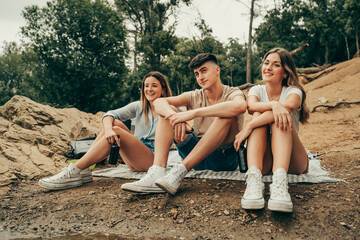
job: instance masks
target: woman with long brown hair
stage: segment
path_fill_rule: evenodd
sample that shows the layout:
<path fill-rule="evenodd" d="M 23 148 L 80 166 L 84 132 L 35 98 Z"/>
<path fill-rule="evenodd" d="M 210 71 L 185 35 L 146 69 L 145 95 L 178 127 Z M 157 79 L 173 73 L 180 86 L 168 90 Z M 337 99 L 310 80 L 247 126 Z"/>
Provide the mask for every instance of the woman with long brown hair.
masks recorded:
<path fill-rule="evenodd" d="M 168 97 L 172 95 L 168 82 L 165 76 L 159 72 L 155 71 L 146 74 L 143 79 L 142 84 L 140 101 L 133 102 L 123 107 L 116 110 L 109 111 L 102 117 L 103 129 L 97 137 L 85 155 L 78 160 L 75 164 L 71 164 L 61 172 L 49 178 L 44 178 L 39 181 L 39 185 L 44 188 L 52 190 L 58 190 L 81 186 L 83 183 L 92 181 L 92 176 L 88 168 L 90 166 L 101 161 L 109 155 L 112 144 L 116 143 L 120 148 L 120 154 L 123 160 L 130 170 L 135 171 L 151 171 L 155 174 L 165 175 L 165 170 L 161 169 L 149 169 L 153 164 L 154 155 L 153 157 L 155 133 L 158 116 L 154 109 L 153 101 L 160 97 Z M 133 136 L 129 129 L 121 122 L 135 118 L 135 131 Z"/>
<path fill-rule="evenodd" d="M 299 122 L 305 123 L 309 116 L 309 112 L 305 104 L 306 93 L 299 83 L 296 67 L 293 59 L 290 53 L 282 48 L 274 48 L 265 54 L 261 67 L 262 77 L 264 85 L 258 85 L 251 88 L 248 95 L 248 112 L 253 115 L 251 121 L 237 135 L 234 144 L 235 148 L 239 149 L 241 143 L 247 139 L 247 152 L 249 169 L 246 174 L 246 189 L 241 202 L 243 209 L 263 209 L 265 204 L 263 193 L 264 189 L 264 184 L 262 180 L 262 174 L 268 174 L 273 173 L 273 180 L 270 186 L 270 198 L 268 204 L 268 208 L 273 211 L 292 212 L 293 206 L 288 190 L 288 183 L 287 174 L 301 174 L 307 172 L 308 168 L 308 159 L 307 154 L 298 136 L 299 126 Z"/>

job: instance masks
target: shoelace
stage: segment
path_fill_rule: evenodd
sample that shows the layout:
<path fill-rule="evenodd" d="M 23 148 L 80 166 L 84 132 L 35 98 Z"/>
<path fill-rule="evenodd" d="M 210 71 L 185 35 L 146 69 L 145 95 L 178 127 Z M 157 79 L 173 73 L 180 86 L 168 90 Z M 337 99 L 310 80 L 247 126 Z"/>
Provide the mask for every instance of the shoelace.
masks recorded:
<path fill-rule="evenodd" d="M 71 177 L 70 172 L 67 168 L 63 168 L 62 170 L 63 171 L 55 175 L 50 178 L 52 180 L 61 179 L 65 177 L 63 176 L 66 176 L 70 178 Z"/>
<path fill-rule="evenodd" d="M 167 178 L 168 178 L 169 181 L 173 183 L 178 182 L 183 179 L 182 178 L 183 172 L 182 174 L 178 175 L 180 174 L 168 174 Z M 180 165 L 177 165 L 173 167 L 174 171 L 173 169 L 174 172 L 179 172 L 180 170 Z"/>
<path fill-rule="evenodd" d="M 140 184 L 141 184 L 145 182 L 149 179 L 152 179 L 153 177 L 156 173 L 157 172 L 153 170 L 149 172 L 149 170 L 146 175 L 137 182 Z M 155 185 L 154 183 L 151 185 Z"/>
<path fill-rule="evenodd" d="M 288 187 L 286 183 L 286 179 L 284 177 L 282 180 L 275 185 L 275 184 L 272 185 L 273 189 L 272 193 L 274 196 L 275 197 L 280 197 L 284 198 L 287 197 L 287 193 L 288 193 L 287 191 Z"/>
<path fill-rule="evenodd" d="M 259 194 L 261 193 L 260 186 L 261 182 L 259 180 L 256 175 L 256 173 L 251 172 L 246 174 L 247 178 L 246 185 L 247 185 L 246 192 L 247 190 L 247 194 L 257 192 L 255 193 Z"/>

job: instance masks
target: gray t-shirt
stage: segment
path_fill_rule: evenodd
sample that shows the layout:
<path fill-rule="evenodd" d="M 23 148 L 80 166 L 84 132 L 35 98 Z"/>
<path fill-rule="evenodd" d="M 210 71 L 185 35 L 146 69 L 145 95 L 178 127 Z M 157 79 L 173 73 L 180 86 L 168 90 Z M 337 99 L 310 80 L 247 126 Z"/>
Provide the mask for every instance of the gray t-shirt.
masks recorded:
<path fill-rule="evenodd" d="M 109 111 L 102 117 L 110 116 L 121 121 L 124 121 L 135 118 L 135 126 L 134 136 L 139 139 L 144 138 L 142 139 L 155 140 L 155 133 L 156 127 L 158 120 L 158 114 L 153 120 L 151 109 L 149 106 L 148 111 L 148 121 L 145 125 L 145 115 L 142 109 L 142 105 L 140 101 L 135 101 L 121 108 L 114 110 Z"/>
<path fill-rule="evenodd" d="M 253 95 L 257 97 L 260 103 L 261 102 L 269 102 L 269 98 L 266 89 L 266 85 L 256 85 L 249 90 L 248 96 Z M 289 87 L 283 86 L 281 94 L 279 99 L 279 103 L 285 101 L 288 96 L 293 93 L 297 93 L 300 97 L 300 102 L 302 102 L 302 97 L 303 95 L 301 90 L 295 87 L 287 86 Z M 292 118 L 293 125 L 297 133 L 299 130 L 299 126 L 300 112 L 301 106 L 300 104 L 299 108 L 291 112 L 290 114 Z"/>

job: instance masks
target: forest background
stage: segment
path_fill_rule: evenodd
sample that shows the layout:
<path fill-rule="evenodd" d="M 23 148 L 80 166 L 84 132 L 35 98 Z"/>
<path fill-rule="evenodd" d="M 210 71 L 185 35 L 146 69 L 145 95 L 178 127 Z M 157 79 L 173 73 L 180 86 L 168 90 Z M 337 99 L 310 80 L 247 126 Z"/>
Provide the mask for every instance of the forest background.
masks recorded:
<path fill-rule="evenodd" d="M 113 4 L 105 0 L 53 0 L 48 2 L 44 8 L 34 5 L 26 7 L 22 12 L 27 24 L 21 28 L 21 43 L 6 42 L 2 48 L 0 59 L 0 106 L 14 95 L 24 95 L 38 102 L 57 107 L 75 107 L 83 111 L 94 113 L 120 107 L 140 97 L 141 80 L 145 73 L 155 70 L 160 71 L 168 77 L 174 95 L 198 88 L 193 74 L 187 67 L 190 60 L 199 53 L 210 52 L 218 56 L 223 84 L 238 86 L 247 82 L 256 83 L 260 81 L 259 67 L 263 54 L 274 47 L 282 47 L 290 51 L 307 43 L 308 47 L 293 56 L 298 67 L 337 63 L 359 55 L 360 0 L 274 0 L 274 8 L 267 12 L 263 22 L 256 28 L 247 43 L 242 43 L 237 39 L 230 38 L 227 43 L 223 43 L 213 36 L 211 28 L 200 15 L 195 24 L 197 31 L 192 38 L 179 37 L 175 35 L 179 6 L 192 4 L 192 0 L 115 0 Z M 257 12 L 261 7 L 261 1 L 251 0 L 249 5 L 254 6 L 249 9 L 249 17 L 256 17 Z M 250 78 L 246 76 L 248 50 L 252 51 Z"/>

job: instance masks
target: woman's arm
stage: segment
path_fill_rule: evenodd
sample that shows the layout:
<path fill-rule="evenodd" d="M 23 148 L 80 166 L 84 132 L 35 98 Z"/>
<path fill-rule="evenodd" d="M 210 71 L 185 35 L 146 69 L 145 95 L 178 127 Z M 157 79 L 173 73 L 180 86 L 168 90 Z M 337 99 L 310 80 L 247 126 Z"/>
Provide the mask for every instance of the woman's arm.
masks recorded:
<path fill-rule="evenodd" d="M 248 138 L 253 130 L 254 129 L 258 127 L 260 127 L 270 123 L 274 122 L 274 116 L 272 112 L 273 111 L 267 111 L 265 112 L 260 114 L 260 116 L 253 118 L 239 133 L 235 136 L 234 147 L 234 148 L 238 151 L 240 147 L 240 144 Z"/>
<path fill-rule="evenodd" d="M 263 102 L 259 102 L 258 98 L 254 95 L 250 95 L 248 98 L 248 111 L 250 115 L 254 112 L 263 112 L 267 111 L 272 110 L 280 103 L 284 108 L 286 108 L 289 113 L 293 111 L 294 110 L 298 109 L 301 103 L 301 99 L 299 95 L 295 93 L 290 93 L 287 97 L 284 102 L 275 101 Z"/>

